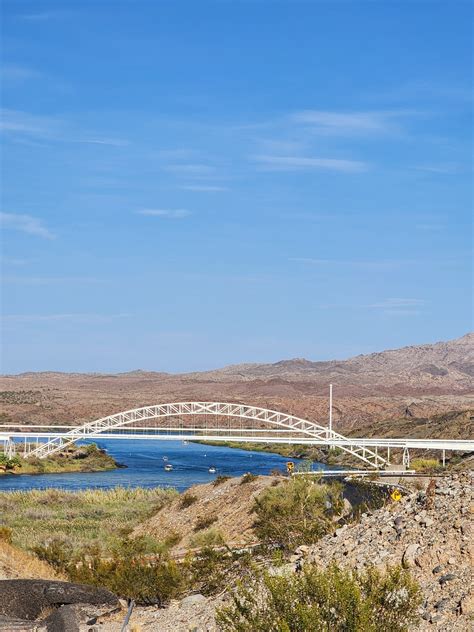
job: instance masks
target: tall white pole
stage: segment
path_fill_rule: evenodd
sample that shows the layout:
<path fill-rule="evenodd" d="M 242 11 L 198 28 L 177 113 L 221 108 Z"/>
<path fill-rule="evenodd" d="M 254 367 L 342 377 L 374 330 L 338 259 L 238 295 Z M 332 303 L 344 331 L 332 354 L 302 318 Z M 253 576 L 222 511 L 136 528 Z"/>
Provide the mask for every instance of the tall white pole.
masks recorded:
<path fill-rule="evenodd" d="M 332 432 L 332 411 L 333 391 L 333 386 L 331 383 L 329 386 L 329 430 L 331 434 Z"/>

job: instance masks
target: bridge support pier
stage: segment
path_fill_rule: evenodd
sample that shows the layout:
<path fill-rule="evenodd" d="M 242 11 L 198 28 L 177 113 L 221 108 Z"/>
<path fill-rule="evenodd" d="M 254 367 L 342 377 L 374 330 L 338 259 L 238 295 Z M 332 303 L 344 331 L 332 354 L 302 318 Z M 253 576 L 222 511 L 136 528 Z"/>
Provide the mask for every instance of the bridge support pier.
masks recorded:
<path fill-rule="evenodd" d="M 410 466 L 410 460 L 409 449 L 405 447 L 403 451 L 403 461 L 402 459 L 403 466 L 408 469 Z"/>
<path fill-rule="evenodd" d="M 9 437 L 2 437 L 1 440 L 3 444 L 2 448 L 0 448 L 0 452 L 1 450 L 9 460 L 10 459 L 13 458 L 16 454 L 16 445 L 14 440 L 13 440 Z"/>

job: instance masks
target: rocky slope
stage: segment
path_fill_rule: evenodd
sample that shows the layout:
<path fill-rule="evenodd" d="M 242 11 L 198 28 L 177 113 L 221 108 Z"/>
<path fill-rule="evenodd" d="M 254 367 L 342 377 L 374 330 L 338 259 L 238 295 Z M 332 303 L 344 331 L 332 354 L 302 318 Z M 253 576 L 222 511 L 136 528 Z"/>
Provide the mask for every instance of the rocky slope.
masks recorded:
<path fill-rule="evenodd" d="M 472 494 L 473 472 L 438 479 L 425 491 L 415 492 L 399 503 L 394 503 L 372 514 L 363 515 L 360 523 L 339 528 L 332 534 L 325 537 L 315 546 L 300 548 L 294 559 L 326 565 L 333 560 L 339 565 L 357 569 L 373 564 L 382 568 L 386 565 L 402 564 L 410 569 L 422 588 L 424 600 L 420 630 L 471 631 L 474 620 L 474 595 L 472 591 L 474 560 L 474 507 Z"/>
<path fill-rule="evenodd" d="M 471 391 L 474 377 L 474 334 L 470 333 L 458 339 L 432 344 L 413 346 L 366 355 L 361 355 L 342 361 L 313 362 L 305 359 L 297 359 L 282 361 L 272 364 L 249 364 L 230 366 L 219 370 L 192 374 L 187 377 L 198 381 L 205 379 L 220 381 L 234 380 L 245 381 L 258 379 L 267 380 L 309 381 L 324 384 L 329 380 L 358 389 L 372 388 L 377 384 L 382 390 L 393 389 L 405 393 L 408 386 L 417 391 L 426 388 L 440 392 Z"/>
<path fill-rule="evenodd" d="M 172 554 L 178 557 L 185 554 L 187 550 L 195 548 L 194 540 L 210 529 L 220 534 L 228 546 L 237 548 L 256 543 L 256 538 L 252 528 L 255 518 L 252 512 L 255 497 L 268 487 L 284 480 L 280 477 L 260 476 L 246 482 L 246 477 L 230 478 L 217 485 L 213 483 L 191 487 L 184 495 L 179 497 L 151 518 L 140 525 L 134 530 L 133 534 L 150 536 L 160 541 L 164 541 L 172 533 L 179 537 L 179 541 L 171 550 Z M 190 498 L 190 504 L 183 503 L 183 498 Z M 209 525 L 198 528 L 208 521 Z"/>
<path fill-rule="evenodd" d="M 472 591 L 474 556 L 474 507 L 472 495 L 473 472 L 440 478 L 425 491 L 416 491 L 406 496 L 398 503 L 393 503 L 372 513 L 363 515 L 361 522 L 337 528 L 315 545 L 299 547 L 286 566 L 273 569 L 277 573 L 293 573 L 304 564 L 311 563 L 326 566 L 333 560 L 341 566 L 358 569 L 374 564 L 379 567 L 400 564 L 410 569 L 421 586 L 423 597 L 418 631 L 468 632 L 473 629 L 474 613 L 474 596 Z M 174 602 L 167 609 L 141 608 L 134 613 L 132 621 L 144 631 L 159 630 L 163 632 L 217 632 L 213 610 L 225 601 L 225 595 L 207 599 L 200 594 Z M 120 628 L 111 622 L 101 627 L 102 632 L 114 632 Z"/>

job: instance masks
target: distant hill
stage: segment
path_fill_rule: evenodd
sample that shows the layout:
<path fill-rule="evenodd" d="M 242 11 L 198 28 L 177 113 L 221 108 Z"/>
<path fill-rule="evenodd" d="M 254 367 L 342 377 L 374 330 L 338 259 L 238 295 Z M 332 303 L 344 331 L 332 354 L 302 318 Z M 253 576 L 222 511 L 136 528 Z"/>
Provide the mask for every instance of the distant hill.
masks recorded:
<path fill-rule="evenodd" d="M 474 333 L 469 333 L 462 337 L 451 341 L 432 344 L 412 346 L 365 355 L 361 355 L 342 361 L 313 362 L 302 358 L 281 361 L 271 364 L 251 364 L 233 365 L 218 370 L 189 374 L 181 377 L 195 380 L 222 381 L 283 380 L 293 382 L 327 383 L 332 380 L 339 385 L 366 387 L 381 386 L 385 388 L 405 390 L 409 387 L 420 389 L 442 389 L 461 391 L 474 389 Z"/>

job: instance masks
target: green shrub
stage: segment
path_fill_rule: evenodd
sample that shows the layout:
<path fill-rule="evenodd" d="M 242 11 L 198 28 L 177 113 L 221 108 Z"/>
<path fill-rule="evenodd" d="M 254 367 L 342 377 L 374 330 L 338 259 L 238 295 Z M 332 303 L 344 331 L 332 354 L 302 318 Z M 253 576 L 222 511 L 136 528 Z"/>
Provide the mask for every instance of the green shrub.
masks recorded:
<path fill-rule="evenodd" d="M 12 457 L 8 457 L 4 452 L 0 452 L 0 465 L 4 467 L 8 470 L 14 469 L 16 467 L 20 467 L 21 465 L 21 459 L 17 456 Z"/>
<path fill-rule="evenodd" d="M 418 472 L 434 472 L 438 471 L 442 469 L 440 462 L 436 459 L 427 459 L 419 458 L 412 460 L 410 465 L 411 469 L 413 469 Z"/>
<path fill-rule="evenodd" d="M 407 572 L 398 567 L 389 569 L 384 576 L 372 568 L 364 574 L 351 573 L 333 566 L 320 570 L 313 566 L 306 566 L 301 574 L 286 576 L 255 576 L 246 584 L 238 589 L 232 598 L 232 604 L 217 611 L 217 623 L 222 632 L 299 632 L 303 631 L 326 632 L 404 632 L 412 628 L 418 618 L 417 611 L 420 604 L 420 590 Z"/>
<path fill-rule="evenodd" d="M 195 503 L 198 499 L 196 495 L 188 493 L 185 493 L 181 498 L 179 505 L 181 509 L 184 509 L 190 506 Z"/>
<path fill-rule="evenodd" d="M 5 526 L 0 526 L 0 541 L 7 542 L 5 543 L 11 544 L 13 539 L 12 536 L 12 529 Z"/>
<path fill-rule="evenodd" d="M 198 517 L 198 518 L 194 527 L 194 531 L 198 531 L 206 529 L 216 522 L 218 518 L 214 515 L 215 516 L 204 516 Z"/>
<path fill-rule="evenodd" d="M 163 542 L 163 544 L 166 550 L 170 549 L 176 545 L 182 540 L 182 536 L 179 532 L 173 531 L 168 535 Z"/>
<path fill-rule="evenodd" d="M 73 556 L 71 547 L 59 538 L 55 538 L 44 545 L 36 545 L 32 550 L 40 559 L 46 561 L 51 566 L 57 570 L 67 572 Z"/>
<path fill-rule="evenodd" d="M 200 531 L 192 538 L 190 543 L 192 547 L 197 548 L 201 548 L 215 546 L 220 546 L 224 544 L 224 539 L 220 531 L 214 528 L 211 528 L 203 531 Z"/>
<path fill-rule="evenodd" d="M 42 547 L 35 547 L 35 553 L 54 567 L 66 573 L 71 581 L 105 587 L 122 597 L 134 599 L 137 603 L 162 605 L 171 599 L 179 597 L 185 592 L 187 585 L 187 572 L 168 557 L 163 545 L 149 538 L 144 537 L 131 540 L 123 540 L 110 551 L 104 552 L 97 546 L 92 546 L 74 557 L 69 547 L 58 540 Z"/>
<path fill-rule="evenodd" d="M 266 544 L 279 546 L 288 551 L 292 551 L 301 544 L 309 544 L 315 542 L 331 528 L 333 515 L 341 513 L 343 507 L 342 490 L 341 484 L 336 482 L 324 483 L 313 477 L 295 476 L 278 486 L 268 488 L 256 498 L 254 508 L 257 517 L 254 526 L 255 531 L 260 540 Z"/>
<path fill-rule="evenodd" d="M 241 480 L 240 483 L 241 485 L 250 483 L 254 481 L 258 478 L 258 475 L 253 474 L 249 472 L 244 475 L 243 475 Z"/>
<path fill-rule="evenodd" d="M 239 553 L 228 550 L 224 551 L 209 547 L 204 547 L 197 554 L 189 555 L 186 561 L 190 575 L 190 584 L 193 590 L 206 595 L 211 595 L 222 591 L 227 586 L 233 586 L 244 575 L 250 571 L 252 563 L 252 558 L 251 554 L 247 552 Z"/>
<path fill-rule="evenodd" d="M 213 486 L 218 486 L 231 478 L 230 476 L 222 475 L 218 475 L 214 481 L 212 482 Z"/>

